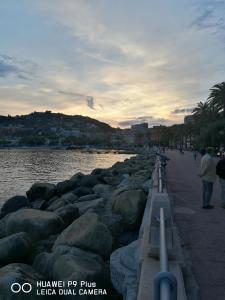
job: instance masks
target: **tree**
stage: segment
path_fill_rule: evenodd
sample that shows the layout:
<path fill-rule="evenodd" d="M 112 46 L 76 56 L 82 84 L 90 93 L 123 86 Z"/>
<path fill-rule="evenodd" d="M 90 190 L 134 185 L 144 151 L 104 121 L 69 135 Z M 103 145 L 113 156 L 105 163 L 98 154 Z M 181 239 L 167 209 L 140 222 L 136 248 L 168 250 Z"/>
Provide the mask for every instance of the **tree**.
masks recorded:
<path fill-rule="evenodd" d="M 225 117 L 225 82 L 221 82 L 213 86 L 210 90 L 211 91 L 209 97 L 208 96 L 208 100 L 210 104 L 210 105 L 216 108 L 218 112 L 222 112 L 223 117 Z"/>
<path fill-rule="evenodd" d="M 193 113 L 194 118 L 198 121 L 200 120 L 207 119 L 208 115 L 209 115 L 210 107 L 209 102 L 203 102 L 201 101 L 197 103 L 197 107 L 194 108 L 192 113 Z"/>

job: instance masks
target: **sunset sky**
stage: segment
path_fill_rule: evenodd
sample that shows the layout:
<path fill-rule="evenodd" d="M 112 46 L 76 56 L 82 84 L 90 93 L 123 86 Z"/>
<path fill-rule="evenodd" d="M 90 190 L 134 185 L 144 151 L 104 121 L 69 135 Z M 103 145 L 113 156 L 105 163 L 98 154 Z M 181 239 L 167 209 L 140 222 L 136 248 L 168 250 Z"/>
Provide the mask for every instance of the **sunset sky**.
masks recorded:
<path fill-rule="evenodd" d="M 191 0 L 156 0 L 0 0 L 0 115 L 13 115 L 48 110 L 70 114 L 79 114 L 89 116 L 108 123 L 113 126 L 128 127 L 133 124 L 145 121 L 152 125 L 166 125 L 182 122 L 185 114 L 189 114 L 197 102 L 205 100 L 212 85 L 225 80 L 225 1 Z"/>

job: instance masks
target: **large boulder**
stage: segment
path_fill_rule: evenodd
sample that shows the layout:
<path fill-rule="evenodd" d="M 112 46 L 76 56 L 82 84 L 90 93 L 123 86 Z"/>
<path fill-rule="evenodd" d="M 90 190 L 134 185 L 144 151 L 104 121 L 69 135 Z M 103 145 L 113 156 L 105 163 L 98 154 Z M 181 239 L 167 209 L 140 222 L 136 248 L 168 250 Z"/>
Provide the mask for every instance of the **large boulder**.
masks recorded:
<path fill-rule="evenodd" d="M 0 265 L 5 265 L 10 263 L 19 262 L 26 258 L 29 253 L 31 249 L 31 242 L 29 237 L 27 233 L 21 232 L 9 236 L 2 239 L 0 239 Z"/>
<path fill-rule="evenodd" d="M 74 182 L 75 184 L 76 182 L 76 186 L 79 186 L 80 184 L 81 179 L 85 176 L 83 173 L 79 172 L 77 173 L 70 178 L 70 180 Z"/>
<path fill-rule="evenodd" d="M 73 193 L 71 192 L 69 192 L 65 194 L 58 198 L 57 199 L 56 197 L 54 201 L 50 200 L 51 202 L 49 204 L 47 208 L 48 211 L 54 211 L 62 207 L 63 207 L 68 204 L 72 204 L 78 201 L 78 197 Z"/>
<path fill-rule="evenodd" d="M 1 212 L 4 214 L 8 214 L 8 213 L 16 211 L 21 208 L 26 207 L 30 207 L 30 203 L 26 197 L 24 196 L 14 196 L 6 201 L 3 205 L 1 209 Z"/>
<path fill-rule="evenodd" d="M 33 201 L 31 205 L 31 207 L 32 209 L 45 210 L 48 204 L 48 202 L 44 200 L 40 199 L 36 199 L 38 200 Z"/>
<path fill-rule="evenodd" d="M 117 240 L 122 232 L 123 231 L 122 216 L 120 215 L 114 214 L 107 212 L 100 214 L 100 219 L 102 223 L 104 223 L 111 233 L 115 241 L 116 240 Z"/>
<path fill-rule="evenodd" d="M 69 204 L 55 210 L 54 212 L 62 219 L 66 227 L 69 225 L 80 216 L 79 211 L 79 209 L 73 204 Z"/>
<path fill-rule="evenodd" d="M 102 181 L 107 184 L 114 186 L 116 186 L 121 182 L 122 178 L 122 176 L 106 176 L 102 178 Z"/>
<path fill-rule="evenodd" d="M 121 215 L 113 214 L 110 210 L 105 207 L 96 207 L 89 210 L 90 213 L 94 213 L 98 215 L 101 222 L 106 225 L 106 226 L 109 230 L 113 238 L 114 242 L 114 246 L 117 246 L 117 242 L 123 231 L 123 226 L 122 217 Z"/>
<path fill-rule="evenodd" d="M 113 252 L 110 258 L 110 266 L 111 280 L 114 287 L 119 293 L 123 295 L 123 299 L 128 300 L 137 300 L 137 294 L 138 282 L 137 278 L 138 268 L 139 243 L 139 241 L 135 241 L 127 246 L 119 248 Z"/>
<path fill-rule="evenodd" d="M 89 211 L 90 210 L 97 208 L 101 208 L 104 207 L 105 203 L 105 199 L 101 198 L 97 198 L 99 199 L 96 199 L 88 201 L 79 202 L 74 204 L 79 210 L 80 215 L 82 215 Z"/>
<path fill-rule="evenodd" d="M 47 274 L 47 277 L 53 280 L 76 281 L 80 284 L 81 281 L 96 282 L 98 289 L 103 289 L 108 287 L 110 283 L 109 271 L 106 265 L 101 257 L 95 253 L 84 251 L 78 248 L 65 246 L 58 246 L 53 253 L 42 253 L 37 256 L 34 261 L 33 266 L 39 273 Z M 80 296 L 78 295 L 74 298 L 83 300 L 90 299 L 90 296 Z M 99 296 L 98 299 L 102 299 Z"/>
<path fill-rule="evenodd" d="M 72 190 L 77 187 L 77 183 L 75 181 L 71 180 L 66 180 L 62 182 L 59 182 L 56 186 L 56 193 L 57 195 L 61 195 L 67 193 L 67 192 Z"/>
<path fill-rule="evenodd" d="M 80 202 L 93 200 L 98 198 L 98 195 L 94 194 L 90 194 L 88 195 L 87 195 L 79 197 L 78 201 Z"/>
<path fill-rule="evenodd" d="M 123 191 L 118 192 L 117 190 L 112 197 L 112 209 L 113 213 L 118 214 L 122 216 L 125 229 L 133 229 L 137 228 L 140 224 L 141 220 L 144 210 L 147 198 L 145 193 L 141 190 L 127 190 Z"/>
<path fill-rule="evenodd" d="M 125 187 L 128 189 L 142 189 L 143 187 L 143 185 L 151 175 L 151 173 L 147 171 L 143 170 L 141 170 L 132 175 L 127 178 L 124 179 L 118 186 L 118 188 Z"/>
<path fill-rule="evenodd" d="M 56 235 L 52 235 L 47 238 L 43 240 L 36 241 L 32 243 L 32 248 L 30 253 L 26 260 L 26 263 L 30 265 L 31 265 L 38 254 L 45 252 L 51 252 L 52 246 L 53 248 L 54 243 L 58 236 L 58 234 L 54 234 Z"/>
<path fill-rule="evenodd" d="M 86 175 L 82 177 L 80 181 L 80 184 L 81 186 L 92 187 L 100 182 L 98 181 L 97 176 L 93 175 L 92 175 Z"/>
<path fill-rule="evenodd" d="M 6 227 L 5 229 L 6 235 L 9 235 L 20 232 L 27 232 L 32 240 L 38 240 L 43 239 L 51 235 L 61 231 L 65 226 L 61 218 L 56 214 L 51 212 L 41 211 L 33 209 L 22 209 L 10 214 L 6 221 Z"/>
<path fill-rule="evenodd" d="M 37 300 L 41 298 L 37 294 L 37 288 L 36 290 L 37 281 L 41 281 L 45 280 L 45 277 L 41 275 L 30 266 L 25 264 L 19 263 L 13 263 L 0 268 L 0 299 L 9 300 L 22 300 L 26 299 L 33 300 Z M 30 289 L 29 283 L 31 286 L 31 291 L 28 293 L 21 292 L 17 293 L 13 293 L 11 290 L 11 286 L 15 283 L 19 283 L 21 285 L 25 283 L 27 284 L 24 287 L 28 292 Z M 18 289 L 17 284 L 12 288 Z M 41 299 L 46 299 L 45 296 L 42 296 Z"/>
<path fill-rule="evenodd" d="M 84 186 L 80 186 L 73 190 L 73 193 L 79 197 L 90 194 L 94 193 L 93 192 L 92 188 Z"/>
<path fill-rule="evenodd" d="M 86 213 L 75 221 L 60 234 L 55 243 L 53 249 L 60 245 L 65 245 L 73 247 L 77 247 L 88 251 L 92 251 L 104 257 L 108 257 L 110 255 L 112 248 L 113 240 L 112 236 L 110 232 L 107 228 L 100 220 L 99 216 L 93 213 Z"/>
<path fill-rule="evenodd" d="M 94 193 L 101 197 L 106 198 L 106 199 L 109 198 L 113 190 L 113 187 L 107 184 L 98 184 L 93 187 L 93 189 Z"/>
<path fill-rule="evenodd" d="M 31 187 L 26 193 L 27 194 L 27 198 L 31 201 L 33 201 L 37 199 L 49 200 L 54 194 L 55 192 L 55 186 L 54 184 L 38 182 L 36 183 L 34 183 Z"/>

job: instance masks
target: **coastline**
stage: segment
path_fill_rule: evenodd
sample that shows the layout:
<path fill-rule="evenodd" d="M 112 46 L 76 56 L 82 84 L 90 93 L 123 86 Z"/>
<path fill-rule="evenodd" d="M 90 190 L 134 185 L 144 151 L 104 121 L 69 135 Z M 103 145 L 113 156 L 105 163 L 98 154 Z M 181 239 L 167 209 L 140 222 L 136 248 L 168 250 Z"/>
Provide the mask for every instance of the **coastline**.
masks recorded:
<path fill-rule="evenodd" d="M 47 183 L 35 183 L 27 192 L 27 196 L 19 199 L 14 197 L 7 201 L 2 208 L 2 217 L 0 221 L 0 242 L 1 246 L 0 255 L 0 284 L 4 284 L 4 276 L 15 278 L 12 272 L 12 267 L 16 268 L 16 273 L 22 281 L 35 285 L 31 278 L 47 280 L 68 280 L 68 271 L 73 280 L 84 281 L 88 279 L 96 283 L 99 289 L 107 289 L 108 295 L 98 299 L 108 299 L 109 294 L 112 299 L 118 299 L 118 294 L 112 286 L 110 278 L 110 268 L 107 262 L 114 251 L 131 243 L 136 239 L 151 182 L 150 178 L 155 162 L 155 154 L 142 154 L 127 159 L 123 162 L 115 163 L 111 168 L 94 170 L 88 175 L 77 173 L 69 179 L 55 185 Z M 90 296 L 82 296 L 82 300 L 86 300 Z M 84 273 L 83 262 L 87 268 Z M 18 246 L 15 254 L 15 242 Z"/>
<path fill-rule="evenodd" d="M 84 152 L 97 153 L 100 151 L 102 153 L 107 153 L 126 154 L 136 154 L 140 152 L 140 148 L 136 148 L 132 147 L 131 148 L 121 147 L 113 147 L 93 146 L 88 146 L 90 145 L 82 146 L 72 145 L 70 146 L 0 146 L 0 150 L 12 150 L 16 149 L 20 150 L 26 149 L 24 150 L 31 149 L 38 150 L 36 149 L 45 150 L 76 150 Z"/>

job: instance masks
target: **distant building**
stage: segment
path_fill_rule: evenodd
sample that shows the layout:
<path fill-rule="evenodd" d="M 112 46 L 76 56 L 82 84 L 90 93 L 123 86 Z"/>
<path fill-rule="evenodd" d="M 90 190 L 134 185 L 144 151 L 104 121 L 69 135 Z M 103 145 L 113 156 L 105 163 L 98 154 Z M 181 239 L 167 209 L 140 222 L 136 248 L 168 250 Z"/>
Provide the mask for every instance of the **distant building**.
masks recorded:
<path fill-rule="evenodd" d="M 134 142 L 135 146 L 141 146 L 148 145 L 149 143 L 149 138 L 148 123 L 142 123 L 140 124 L 136 124 L 131 126 L 131 133 L 133 134 L 134 138 Z"/>
<path fill-rule="evenodd" d="M 184 117 L 184 124 L 193 124 L 194 123 L 194 119 L 193 115 L 188 115 Z"/>
<path fill-rule="evenodd" d="M 136 124 L 131 126 L 131 130 L 135 132 L 143 132 L 148 130 L 148 123 L 143 123 L 139 124 Z"/>
<path fill-rule="evenodd" d="M 131 129 L 124 129 L 122 132 L 123 140 L 125 144 L 130 146 L 134 146 L 135 142 L 135 138 L 134 134 Z"/>

